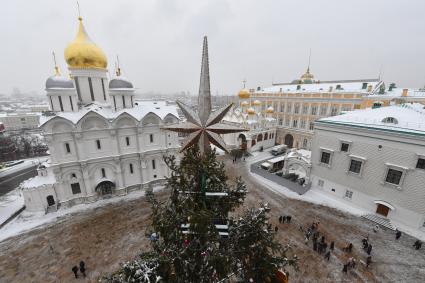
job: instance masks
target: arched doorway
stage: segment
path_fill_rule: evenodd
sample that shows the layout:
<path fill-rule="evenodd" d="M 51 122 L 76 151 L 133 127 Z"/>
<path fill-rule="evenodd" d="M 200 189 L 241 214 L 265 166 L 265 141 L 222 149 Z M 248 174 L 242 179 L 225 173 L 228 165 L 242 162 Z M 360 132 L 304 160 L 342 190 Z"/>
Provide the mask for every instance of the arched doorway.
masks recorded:
<path fill-rule="evenodd" d="M 245 150 L 247 149 L 247 140 L 245 135 L 244 134 L 240 134 L 238 137 L 239 145 L 240 149 Z"/>
<path fill-rule="evenodd" d="M 257 136 L 257 142 L 261 142 L 263 140 L 263 136 L 264 135 L 260 134 Z"/>
<path fill-rule="evenodd" d="M 103 195 L 107 195 L 112 194 L 115 188 L 115 184 L 113 182 L 106 180 L 101 182 L 96 186 L 95 191 L 99 193 L 97 194 Z"/>
<path fill-rule="evenodd" d="M 55 203 L 54 197 L 51 195 L 47 196 L 46 198 L 48 206 L 53 206 Z"/>
<path fill-rule="evenodd" d="M 284 144 L 288 146 L 288 148 L 292 148 L 293 146 L 294 139 L 292 135 L 291 134 L 287 134 L 285 137 L 284 142 Z"/>

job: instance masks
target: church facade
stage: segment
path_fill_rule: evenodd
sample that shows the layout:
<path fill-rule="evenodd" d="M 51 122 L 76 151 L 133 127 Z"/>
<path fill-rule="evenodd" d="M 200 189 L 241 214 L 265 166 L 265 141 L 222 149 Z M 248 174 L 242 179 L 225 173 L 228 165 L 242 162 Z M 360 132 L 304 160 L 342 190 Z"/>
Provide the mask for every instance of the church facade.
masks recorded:
<path fill-rule="evenodd" d="M 106 57 L 102 50 L 91 41 L 86 32 L 81 18 L 79 18 L 79 28 L 76 38 L 65 48 L 65 57 L 71 77 L 67 78 L 60 74 L 59 68 L 55 66 L 55 75 L 46 80 L 46 91 L 52 112 L 50 116 L 43 116 L 40 125 L 50 149 L 50 159 L 39 166 L 37 176 L 21 184 L 27 211 L 54 211 L 59 208 L 93 201 L 107 196 L 122 195 L 134 190 L 146 188 L 155 183 L 160 182 L 169 174 L 168 168 L 163 160 L 163 155 L 176 155 L 180 146 L 177 134 L 160 130 L 166 125 L 179 122 L 176 106 L 163 101 L 147 101 L 135 103 L 134 98 L 135 89 L 130 81 L 122 76 L 118 65 L 115 77 L 109 80 Z"/>

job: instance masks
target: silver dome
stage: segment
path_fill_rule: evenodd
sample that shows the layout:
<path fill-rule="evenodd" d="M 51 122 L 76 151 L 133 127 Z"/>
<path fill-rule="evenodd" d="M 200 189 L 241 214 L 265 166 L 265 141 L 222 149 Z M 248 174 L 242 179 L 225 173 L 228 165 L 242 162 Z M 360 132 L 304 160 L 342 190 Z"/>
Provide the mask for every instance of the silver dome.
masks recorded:
<path fill-rule="evenodd" d="M 122 77 L 118 77 L 111 80 L 110 80 L 109 84 L 109 88 L 112 89 L 130 88 L 134 88 L 132 83 L 128 80 Z"/>
<path fill-rule="evenodd" d="M 74 88 L 74 85 L 72 80 L 59 76 L 50 76 L 46 81 L 46 89 L 57 88 Z"/>

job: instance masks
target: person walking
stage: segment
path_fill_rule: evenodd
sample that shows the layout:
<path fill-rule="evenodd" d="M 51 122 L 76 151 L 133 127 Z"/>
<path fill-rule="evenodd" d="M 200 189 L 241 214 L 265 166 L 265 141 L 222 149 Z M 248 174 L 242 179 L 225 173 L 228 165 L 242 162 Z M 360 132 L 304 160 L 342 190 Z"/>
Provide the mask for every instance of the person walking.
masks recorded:
<path fill-rule="evenodd" d="M 366 260 L 366 268 L 368 268 L 371 263 L 372 262 L 371 257 L 369 254 Z"/>
<path fill-rule="evenodd" d="M 370 255 L 372 250 L 372 246 L 373 245 L 369 244 L 367 250 L 367 254 Z"/>
<path fill-rule="evenodd" d="M 313 241 L 313 250 L 316 251 L 318 250 L 317 243 L 317 241 Z"/>
<path fill-rule="evenodd" d="M 418 240 L 416 240 L 413 246 L 414 246 L 416 250 L 419 250 L 421 248 L 422 244 L 422 242 Z"/>
<path fill-rule="evenodd" d="M 348 252 L 351 253 L 352 251 L 353 245 L 350 241 L 348 248 Z"/>
<path fill-rule="evenodd" d="M 284 224 L 286 219 L 286 215 L 285 217 L 284 215 L 280 217 L 282 217 L 282 223 Z"/>
<path fill-rule="evenodd" d="M 290 223 L 292 218 L 293 217 L 289 215 L 286 217 L 287 223 Z"/>
<path fill-rule="evenodd" d="M 275 233 L 279 232 L 278 231 L 278 226 L 275 226 Z"/>
<path fill-rule="evenodd" d="M 343 271 L 345 273 L 349 272 L 348 271 L 348 265 L 346 264 L 344 264 L 342 272 Z"/>
<path fill-rule="evenodd" d="M 396 240 L 398 240 L 401 236 L 402 232 L 401 234 L 401 230 L 400 232 L 397 228 L 396 231 Z"/>
<path fill-rule="evenodd" d="M 279 223 L 282 223 L 282 216 L 279 216 Z"/>
<path fill-rule="evenodd" d="M 332 241 L 330 245 L 330 250 L 332 250 L 333 252 L 334 248 L 334 241 Z"/>
<path fill-rule="evenodd" d="M 331 254 L 330 250 L 328 250 L 325 255 L 325 260 L 326 258 L 328 262 L 330 259 L 330 254 Z"/>
<path fill-rule="evenodd" d="M 79 267 L 81 273 L 82 273 L 84 277 L 86 277 L 85 270 L 86 272 L 85 263 L 82 259 L 79 264 L 80 269 Z"/>
<path fill-rule="evenodd" d="M 72 268 L 72 272 L 74 273 L 75 278 L 78 278 L 78 270 L 79 270 L 77 266 L 73 266 Z"/>

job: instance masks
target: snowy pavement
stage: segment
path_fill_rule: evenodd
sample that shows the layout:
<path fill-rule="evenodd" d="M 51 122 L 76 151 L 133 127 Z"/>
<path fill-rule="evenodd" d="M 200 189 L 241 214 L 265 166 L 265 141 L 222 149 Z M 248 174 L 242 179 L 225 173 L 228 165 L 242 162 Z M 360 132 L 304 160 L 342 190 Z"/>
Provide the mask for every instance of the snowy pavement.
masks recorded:
<path fill-rule="evenodd" d="M 43 212 L 30 212 L 24 211 L 16 218 L 2 228 L 0 230 L 0 242 L 10 237 L 38 228 L 42 227 L 50 223 L 52 223 L 62 218 L 78 212 L 92 210 L 96 208 L 123 201 L 128 201 L 142 197 L 145 193 L 145 191 L 137 190 L 139 191 L 134 191 L 124 196 L 120 196 L 99 200 L 95 202 L 76 205 L 69 208 L 60 208 L 58 211 L 46 214 Z M 164 188 L 163 186 L 154 186 L 154 192 L 158 191 Z M 23 205 L 23 198 L 22 203 Z"/>
<path fill-rule="evenodd" d="M 0 172 L 0 178 L 5 177 L 23 170 L 26 169 L 30 168 L 38 164 L 46 161 L 47 159 L 48 161 L 48 157 L 37 157 L 35 158 L 25 159 L 23 163 L 13 166 L 1 169 Z"/>

